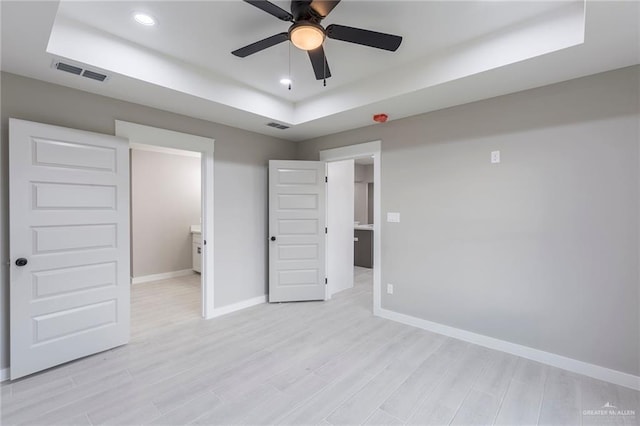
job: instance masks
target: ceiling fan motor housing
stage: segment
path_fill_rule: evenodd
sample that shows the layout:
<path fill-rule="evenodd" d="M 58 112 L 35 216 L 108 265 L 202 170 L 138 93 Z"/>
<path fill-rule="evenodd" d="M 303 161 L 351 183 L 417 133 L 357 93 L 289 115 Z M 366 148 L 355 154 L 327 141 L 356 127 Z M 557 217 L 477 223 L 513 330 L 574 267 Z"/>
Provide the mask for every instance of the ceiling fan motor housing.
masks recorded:
<path fill-rule="evenodd" d="M 295 0 L 291 2 L 291 12 L 294 18 L 295 22 L 302 21 L 306 21 L 314 23 L 319 24 L 324 17 L 317 12 L 310 6 L 311 2 L 310 0 L 306 1 Z"/>

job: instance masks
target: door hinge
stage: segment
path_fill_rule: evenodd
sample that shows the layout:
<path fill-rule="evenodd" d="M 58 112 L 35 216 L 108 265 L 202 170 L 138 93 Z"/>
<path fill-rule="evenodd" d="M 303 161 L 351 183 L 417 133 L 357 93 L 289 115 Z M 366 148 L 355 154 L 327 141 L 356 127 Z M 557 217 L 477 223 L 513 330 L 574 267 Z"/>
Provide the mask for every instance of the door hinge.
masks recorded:
<path fill-rule="evenodd" d="M 203 240 L 203 245 L 206 245 L 207 244 L 206 240 Z"/>
<path fill-rule="evenodd" d="M 328 176 L 325 176 L 325 181 L 327 184 L 328 180 Z"/>
<path fill-rule="evenodd" d="M 328 279 L 326 277 L 325 279 L 325 285 L 329 284 L 328 283 Z"/>
<path fill-rule="evenodd" d="M 328 232 L 328 228 L 326 226 L 325 228 L 325 234 L 329 233 Z"/>

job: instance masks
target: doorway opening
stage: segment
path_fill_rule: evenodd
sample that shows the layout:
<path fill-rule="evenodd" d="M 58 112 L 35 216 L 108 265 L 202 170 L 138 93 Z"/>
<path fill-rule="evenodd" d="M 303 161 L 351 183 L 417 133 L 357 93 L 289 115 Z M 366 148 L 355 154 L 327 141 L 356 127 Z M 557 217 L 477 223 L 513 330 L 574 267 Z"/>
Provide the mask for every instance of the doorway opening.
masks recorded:
<path fill-rule="evenodd" d="M 202 292 L 201 271 L 201 217 L 202 207 L 201 184 L 201 153 L 140 144 L 130 147 L 130 172 L 131 290 L 131 337 L 135 342 L 170 326 L 195 320 L 201 317 Z"/>
<path fill-rule="evenodd" d="M 190 297 L 200 301 L 200 316 L 206 319 L 212 318 L 214 314 L 213 234 L 213 164 L 214 143 L 213 139 L 116 120 L 116 135 L 128 139 L 130 148 L 134 151 L 134 161 L 137 151 L 156 154 L 172 154 L 192 161 L 194 169 L 199 164 L 200 199 L 199 218 L 195 212 L 191 213 L 192 217 L 181 228 L 188 228 L 179 231 L 182 245 L 192 250 L 183 254 L 192 262 L 186 264 L 186 268 L 172 271 L 179 276 L 159 276 L 147 275 L 146 282 L 158 281 L 157 278 L 184 279 L 183 286 L 190 286 L 200 289 L 199 295 L 194 296 L 192 291 Z M 137 270 L 133 263 L 136 259 L 134 253 L 132 265 L 134 293 L 141 280 L 135 280 L 136 276 L 143 273 L 144 269 Z M 198 184 L 193 182 L 195 170 L 181 172 L 190 176 L 182 176 L 182 180 L 191 182 L 192 187 Z M 175 182 L 161 184 L 155 181 L 154 191 L 162 191 Z M 158 232 L 163 238 L 167 238 L 161 229 L 154 228 L 152 232 Z M 135 230 L 132 229 L 132 239 L 136 239 Z M 194 274 L 194 269 L 199 269 L 200 275 Z M 160 261 L 152 258 L 150 264 Z M 198 195 L 192 193 L 192 198 Z M 191 282 L 185 277 L 191 277 Z M 159 316 L 165 315 L 162 311 Z M 181 278 L 180 271 L 184 274 Z"/>
<path fill-rule="evenodd" d="M 362 286 L 372 290 L 373 284 L 373 251 L 374 253 L 373 240 L 374 214 L 373 215 L 374 193 L 374 155 L 362 157 L 354 158 L 354 237 L 353 241 L 354 263 L 354 287 Z"/>
<path fill-rule="evenodd" d="M 360 285 L 373 285 L 373 313 L 377 315 L 381 306 L 381 238 L 380 163 L 381 141 L 365 143 L 321 151 L 319 160 L 327 162 L 327 172 L 329 185 L 327 197 L 327 220 L 331 224 L 334 217 L 340 217 L 342 222 L 346 224 L 345 210 L 351 225 L 351 236 L 349 240 L 334 237 L 330 231 L 327 235 L 327 269 L 329 278 L 326 299 L 344 288 L 339 285 L 347 280 L 346 275 L 350 269 L 352 275 L 351 286 Z M 337 190 L 331 191 L 333 175 L 338 175 L 339 184 L 343 187 L 351 186 L 351 198 L 341 195 Z M 351 163 L 352 174 L 344 173 L 340 174 L 333 171 L 340 169 L 338 163 L 346 164 L 345 160 Z M 348 248 L 354 256 L 352 257 L 330 255 L 344 250 L 345 244 L 349 244 Z M 350 202 L 351 206 L 346 205 Z"/>

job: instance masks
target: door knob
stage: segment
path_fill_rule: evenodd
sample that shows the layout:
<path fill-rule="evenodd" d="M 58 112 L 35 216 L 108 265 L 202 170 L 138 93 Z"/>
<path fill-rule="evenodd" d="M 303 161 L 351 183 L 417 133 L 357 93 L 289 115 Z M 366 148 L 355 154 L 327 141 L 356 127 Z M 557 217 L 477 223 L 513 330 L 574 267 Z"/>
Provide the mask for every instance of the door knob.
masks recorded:
<path fill-rule="evenodd" d="M 270 240 L 272 241 L 276 241 L 276 237 L 275 236 L 271 236 Z"/>
<path fill-rule="evenodd" d="M 15 263 L 18 267 L 21 267 L 27 265 L 28 262 L 26 258 L 18 258 Z"/>

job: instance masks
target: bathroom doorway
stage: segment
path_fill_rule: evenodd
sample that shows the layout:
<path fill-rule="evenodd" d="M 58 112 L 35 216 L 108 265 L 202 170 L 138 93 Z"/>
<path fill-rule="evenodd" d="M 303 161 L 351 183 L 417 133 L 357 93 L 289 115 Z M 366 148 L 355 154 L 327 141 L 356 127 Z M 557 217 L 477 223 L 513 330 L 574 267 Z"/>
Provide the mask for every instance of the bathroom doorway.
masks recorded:
<path fill-rule="evenodd" d="M 191 244 L 191 263 L 187 263 L 184 269 L 176 270 L 192 276 L 194 286 L 200 289 L 197 299 L 199 303 L 198 316 L 206 319 L 214 317 L 214 302 L 213 243 L 213 166 L 214 139 L 162 129 L 116 120 L 116 135 L 128 139 L 131 148 L 155 153 L 176 154 L 188 152 L 195 165 L 199 162 L 200 196 L 200 224 L 196 215 L 182 226 L 181 235 L 183 248 Z M 182 173 L 195 179 L 196 171 Z M 142 270 L 137 270 L 133 274 L 140 275 Z M 200 269 L 199 281 L 197 273 L 194 269 Z M 156 186 L 163 186 L 157 182 Z M 167 237 L 161 233 L 160 237 Z M 187 228 L 185 238 L 185 225 Z"/>
<path fill-rule="evenodd" d="M 130 163 L 131 285 L 131 339 L 137 341 L 167 327 L 195 320 L 201 317 L 201 215 L 202 207 L 201 184 L 201 153 L 140 144 L 130 147 Z"/>

